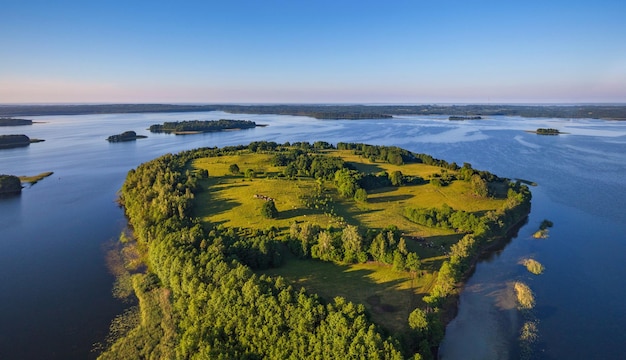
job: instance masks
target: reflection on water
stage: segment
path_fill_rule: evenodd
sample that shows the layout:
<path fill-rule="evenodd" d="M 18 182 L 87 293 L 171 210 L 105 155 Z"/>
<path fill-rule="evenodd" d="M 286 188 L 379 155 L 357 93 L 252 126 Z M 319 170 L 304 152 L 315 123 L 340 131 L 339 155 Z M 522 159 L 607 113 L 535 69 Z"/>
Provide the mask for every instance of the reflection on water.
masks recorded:
<path fill-rule="evenodd" d="M 624 274 L 626 220 L 620 210 L 626 208 L 626 123 L 595 120 L 493 118 L 477 121 L 448 121 L 443 117 L 401 117 L 393 120 L 331 121 L 292 116 L 210 113 L 128 114 L 32 117 L 42 123 L 24 127 L 1 127 L 0 134 L 24 134 L 47 141 L 24 148 L 0 151 L 0 173 L 31 175 L 54 170 L 54 175 L 25 190 L 20 197 L 0 200 L 0 358 L 89 358 L 92 344 L 103 340 L 110 321 L 124 306 L 111 297 L 112 278 L 105 268 L 102 244 L 117 237 L 126 223 L 114 200 L 128 170 L 159 155 L 200 147 L 245 144 L 255 140 L 353 142 L 398 146 L 461 164 L 465 162 L 505 177 L 528 179 L 540 185 L 533 189 L 533 209 L 528 223 L 504 250 L 479 264 L 460 299 L 459 316 L 450 324 L 440 353 L 444 359 L 495 359 L 518 357 L 517 332 L 522 322 L 512 303 L 511 281 L 524 280 L 536 294 L 540 339 L 535 348 L 537 358 L 618 358 L 626 336 L 622 329 L 626 321 L 626 310 L 620 300 L 626 297 L 626 290 L 619 285 Z M 271 126 L 242 131 L 182 136 L 149 133 L 146 129 L 152 124 L 182 120 L 213 120 L 222 118 L 251 120 Z M 105 138 L 130 129 L 150 137 L 132 142 L 110 144 Z M 518 263 L 521 257 L 534 257 L 546 267 L 544 275 L 532 276 Z M 530 236 L 545 217 L 556 223 L 547 240 L 535 240 Z M 539 136 L 524 131 L 543 127 L 557 128 L 569 135 Z"/>

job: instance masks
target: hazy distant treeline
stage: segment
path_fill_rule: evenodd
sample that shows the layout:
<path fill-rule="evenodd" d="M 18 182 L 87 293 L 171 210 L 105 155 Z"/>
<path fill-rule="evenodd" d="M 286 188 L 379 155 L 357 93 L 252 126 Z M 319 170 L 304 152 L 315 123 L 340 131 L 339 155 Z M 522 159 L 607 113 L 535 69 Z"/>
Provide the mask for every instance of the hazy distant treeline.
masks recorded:
<path fill-rule="evenodd" d="M 493 116 L 498 115 L 532 117 L 573 118 L 594 118 L 620 120 L 626 120 L 626 105 L 463 105 L 295 105 L 183 105 L 161 104 L 108 104 L 106 105 L 8 105 L 0 106 L 0 116 L 70 115 L 89 114 L 164 112 L 198 112 L 219 110 L 232 113 L 293 115 L 313 117 L 319 119 L 373 119 L 390 118 L 396 115 L 436 115 L 459 116 Z"/>

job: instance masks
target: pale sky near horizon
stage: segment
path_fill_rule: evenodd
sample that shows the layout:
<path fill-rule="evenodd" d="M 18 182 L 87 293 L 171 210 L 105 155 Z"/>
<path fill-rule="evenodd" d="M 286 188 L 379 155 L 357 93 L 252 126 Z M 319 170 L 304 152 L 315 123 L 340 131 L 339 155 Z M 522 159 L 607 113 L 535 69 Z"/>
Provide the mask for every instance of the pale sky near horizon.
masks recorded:
<path fill-rule="evenodd" d="M 626 1 L 545 1 L 407 1 L 307 1 L 303 0 L 197 1 L 60 1 L 0 0 L 0 103 L 147 102 L 187 103 L 499 103 L 626 102 Z"/>

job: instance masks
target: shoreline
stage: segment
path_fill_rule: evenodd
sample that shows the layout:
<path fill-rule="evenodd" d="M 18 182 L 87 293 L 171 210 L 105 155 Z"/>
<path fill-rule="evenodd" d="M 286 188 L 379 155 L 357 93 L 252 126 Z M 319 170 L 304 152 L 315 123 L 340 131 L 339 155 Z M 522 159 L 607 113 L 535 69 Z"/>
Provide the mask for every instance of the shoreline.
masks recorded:
<path fill-rule="evenodd" d="M 527 223 L 530 211 L 526 215 L 517 222 L 506 229 L 504 236 L 497 236 L 478 251 L 476 255 L 471 260 L 469 269 L 462 275 L 462 280 L 458 282 L 456 291 L 448 297 L 441 308 L 442 312 L 442 322 L 445 330 L 449 323 L 455 319 L 458 314 L 460 303 L 460 296 L 467 283 L 474 273 L 477 265 L 480 261 L 486 259 L 497 252 L 503 250 L 512 240 L 515 234 Z M 437 351 L 440 349 L 437 346 Z"/>

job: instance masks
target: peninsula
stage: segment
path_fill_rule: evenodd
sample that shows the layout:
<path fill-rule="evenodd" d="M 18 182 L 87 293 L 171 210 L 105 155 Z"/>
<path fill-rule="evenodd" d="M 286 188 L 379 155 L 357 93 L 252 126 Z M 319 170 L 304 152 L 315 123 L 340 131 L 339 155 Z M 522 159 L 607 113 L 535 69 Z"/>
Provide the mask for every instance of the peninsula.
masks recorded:
<path fill-rule="evenodd" d="M 498 243 L 512 227 L 528 216 L 531 194 L 526 186 L 471 167 L 467 162 L 461 166 L 395 147 L 348 143 L 302 142 L 280 144 L 262 141 L 247 145 L 200 149 L 165 155 L 129 171 L 119 197 L 131 224 L 136 242 L 126 240 L 122 254 L 133 261 L 119 281 L 138 297 L 140 308 L 120 318 L 118 326 L 129 330 L 117 334 L 102 359 L 137 358 L 146 353 L 158 358 L 189 357 L 202 353 L 209 357 L 240 358 L 245 354 L 261 358 L 322 357 L 327 353 L 352 354 L 356 359 L 374 353 L 385 359 L 413 358 L 416 353 L 432 359 L 455 306 L 459 283 L 464 280 L 481 252 Z M 145 259 L 142 265 L 131 259 Z"/>

